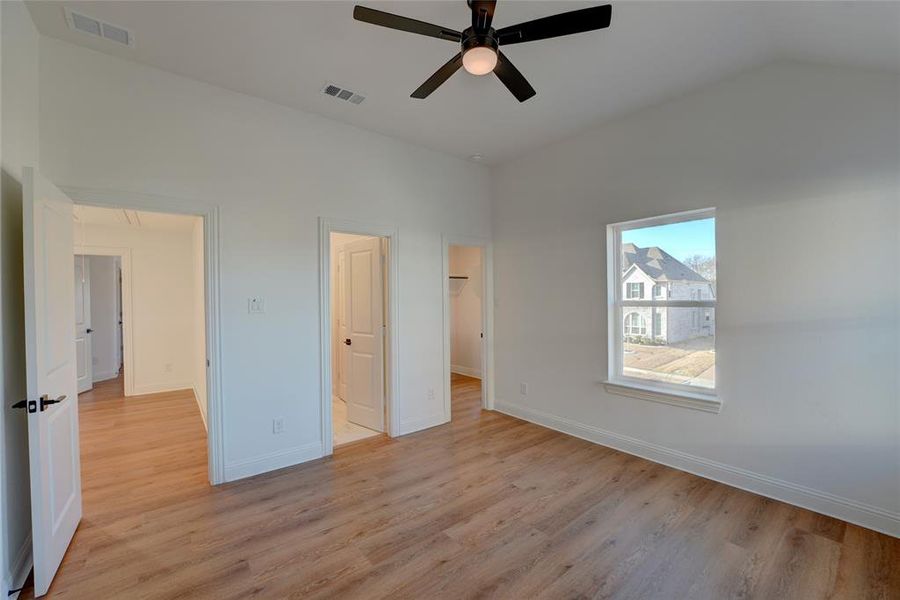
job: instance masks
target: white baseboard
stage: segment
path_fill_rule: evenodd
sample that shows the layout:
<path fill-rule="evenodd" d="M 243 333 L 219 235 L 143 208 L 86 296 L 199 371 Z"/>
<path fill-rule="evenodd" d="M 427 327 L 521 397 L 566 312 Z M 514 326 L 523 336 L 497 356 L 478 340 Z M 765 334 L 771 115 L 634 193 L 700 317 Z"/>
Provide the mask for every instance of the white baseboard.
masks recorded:
<path fill-rule="evenodd" d="M 229 482 L 295 465 L 322 457 L 324 455 L 321 440 L 304 445 L 274 452 L 261 456 L 234 462 L 225 466 L 225 481 Z"/>
<path fill-rule="evenodd" d="M 132 389 L 132 395 L 143 395 L 157 393 L 177 391 L 193 389 L 193 382 L 188 382 L 186 383 L 169 383 L 147 384 L 133 384 Z"/>
<path fill-rule="evenodd" d="M 94 372 L 92 375 L 92 382 L 96 383 L 116 378 L 119 374 L 118 371 L 106 371 L 102 372 Z"/>
<path fill-rule="evenodd" d="M 32 545 L 32 535 L 29 533 L 22 545 L 16 557 L 15 562 L 11 564 L 9 573 L 5 574 L 3 594 L 7 594 L 9 590 L 18 589 L 23 586 L 33 566 Z M 16 592 L 8 596 L 3 595 L 10 600 L 16 600 L 20 592 Z"/>
<path fill-rule="evenodd" d="M 537 410 L 497 400 L 494 406 L 498 411 L 542 426 L 709 479 L 836 518 L 896 537 L 900 537 L 900 514 L 877 507 L 783 480 L 686 453 Z"/>
<path fill-rule="evenodd" d="M 457 365 L 451 365 L 451 372 L 470 377 L 474 378 L 481 379 L 481 373 L 480 369 L 468 367 Z"/>
<path fill-rule="evenodd" d="M 207 416 L 203 406 L 201 406 L 198 393 L 196 387 L 192 385 L 192 391 L 200 413 L 204 428 L 208 432 L 209 431 L 207 421 Z"/>
<path fill-rule="evenodd" d="M 400 424 L 400 435 L 405 435 L 440 425 L 449 422 L 449 419 L 441 411 L 441 413 L 418 419 L 402 422 Z"/>

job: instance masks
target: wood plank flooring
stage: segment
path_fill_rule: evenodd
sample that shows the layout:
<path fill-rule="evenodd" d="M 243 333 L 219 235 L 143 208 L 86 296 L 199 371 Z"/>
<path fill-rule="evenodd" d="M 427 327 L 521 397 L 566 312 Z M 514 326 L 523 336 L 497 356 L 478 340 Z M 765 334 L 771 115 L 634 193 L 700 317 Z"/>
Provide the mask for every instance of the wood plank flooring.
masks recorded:
<path fill-rule="evenodd" d="M 479 381 L 453 375 L 453 423 L 394 440 L 379 438 L 338 449 L 333 457 L 214 488 L 206 483 L 206 446 L 201 420 L 190 391 L 122 399 L 120 382 L 108 382 L 80 399 L 85 517 L 48 596 L 61 599 L 434 598 L 625 598 L 900 599 L 900 540 L 617 452 L 497 413 L 480 411 Z"/>

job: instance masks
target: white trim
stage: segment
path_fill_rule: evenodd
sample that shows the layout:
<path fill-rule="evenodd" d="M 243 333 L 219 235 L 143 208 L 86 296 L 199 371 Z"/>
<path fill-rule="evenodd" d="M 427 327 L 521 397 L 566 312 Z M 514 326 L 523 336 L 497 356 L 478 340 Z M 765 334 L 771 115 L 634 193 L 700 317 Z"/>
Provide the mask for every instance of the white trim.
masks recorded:
<path fill-rule="evenodd" d="M 102 372 L 93 372 L 92 382 L 97 383 L 109 380 L 118 377 L 118 371 L 104 371 Z"/>
<path fill-rule="evenodd" d="M 133 386 L 133 395 L 137 396 L 142 395 L 170 392 L 189 390 L 193 390 L 193 382 L 177 382 L 175 383 L 153 383 L 137 385 Z"/>
<path fill-rule="evenodd" d="M 443 412 L 425 417 L 403 422 L 400 428 L 400 435 L 405 435 L 413 433 L 416 433 L 429 428 L 439 426 L 448 422 Z"/>
<path fill-rule="evenodd" d="M 626 299 L 620 301 L 620 305 L 624 308 L 637 307 L 654 307 L 685 308 L 716 308 L 717 302 L 713 300 L 640 300 Z"/>
<path fill-rule="evenodd" d="M 399 401 L 400 378 L 399 345 L 400 336 L 399 315 L 399 231 L 396 226 L 361 222 L 323 217 L 319 217 L 319 302 L 320 330 L 320 434 L 321 456 L 333 455 L 332 404 L 331 275 L 330 238 L 332 232 L 376 236 L 389 239 L 388 258 L 388 311 L 389 319 L 385 330 L 388 349 L 386 360 L 388 364 L 386 402 L 388 436 L 393 437 L 401 436 Z"/>
<path fill-rule="evenodd" d="M 487 238 L 450 234 L 442 234 L 442 284 L 444 379 L 444 422 L 451 421 L 451 372 L 454 368 L 451 364 L 449 271 L 449 246 L 455 245 L 481 248 L 482 292 L 481 316 L 483 333 L 480 372 L 478 376 L 482 381 L 481 392 L 483 409 L 494 410 L 494 360 L 493 343 L 494 299 L 493 276 L 493 249 L 491 241 Z"/>
<path fill-rule="evenodd" d="M 709 207 L 707 208 L 695 209 L 657 216 L 653 216 L 611 224 L 619 229 L 619 231 L 624 231 L 651 226 L 664 225 L 715 217 L 715 207 Z"/>
<path fill-rule="evenodd" d="M 607 380 L 603 382 L 604 387 L 608 393 L 677 406 L 718 414 L 722 407 L 722 402 L 714 395 L 684 391 L 680 389 L 676 390 L 667 390 L 651 385 L 645 385 L 631 382 Z"/>
<path fill-rule="evenodd" d="M 275 470 L 297 465 L 307 461 L 322 457 L 322 446 L 318 440 L 304 445 L 273 452 L 260 456 L 233 462 L 226 465 L 224 471 L 226 481 L 233 481 L 256 475 L 270 472 Z"/>
<path fill-rule="evenodd" d="M 33 566 L 33 556 L 32 551 L 33 547 L 32 534 L 29 532 L 19 550 L 17 554 L 15 562 L 10 565 L 9 572 L 4 574 L 4 578 L 2 593 L 4 594 L 3 598 L 7 598 L 10 600 L 15 600 L 19 597 L 20 591 L 7 596 L 9 590 L 22 588 Z"/>
<path fill-rule="evenodd" d="M 460 365 L 450 365 L 450 372 L 458 374 L 477 379 L 481 379 L 481 372 L 479 369 Z"/>
<path fill-rule="evenodd" d="M 74 245 L 74 255 L 118 257 L 120 259 L 121 285 L 122 337 L 123 352 L 122 363 L 124 374 L 123 391 L 125 396 L 135 395 L 133 379 L 134 367 L 134 328 L 132 322 L 133 314 L 132 255 L 131 248 L 93 245 Z M 76 204 L 80 203 L 73 198 Z"/>
<path fill-rule="evenodd" d="M 900 537 L 900 513 L 887 510 L 794 483 L 672 449 L 530 408 L 520 406 L 498 400 L 496 410 L 533 423 L 705 478 L 830 516 L 895 537 Z"/>
<path fill-rule="evenodd" d="M 208 477 L 213 486 L 225 482 L 225 433 L 224 428 L 226 405 L 222 393 L 221 363 L 222 359 L 221 339 L 219 209 L 216 205 L 200 202 L 142 193 L 84 188 L 69 186 L 58 186 L 77 204 L 191 215 L 203 217 L 204 227 L 204 254 L 206 333 L 206 348 L 209 365 L 207 372 L 207 406 L 209 427 L 207 439 L 208 445 Z M 123 272 L 123 313 L 125 309 L 125 277 Z M 126 380 L 130 377 L 126 368 Z"/>
<path fill-rule="evenodd" d="M 192 385 L 191 389 L 193 393 L 196 404 L 200 413 L 204 428 L 208 432 L 208 427 L 207 418 L 204 410 L 200 405 L 199 399 L 199 395 L 196 388 L 196 385 Z"/>

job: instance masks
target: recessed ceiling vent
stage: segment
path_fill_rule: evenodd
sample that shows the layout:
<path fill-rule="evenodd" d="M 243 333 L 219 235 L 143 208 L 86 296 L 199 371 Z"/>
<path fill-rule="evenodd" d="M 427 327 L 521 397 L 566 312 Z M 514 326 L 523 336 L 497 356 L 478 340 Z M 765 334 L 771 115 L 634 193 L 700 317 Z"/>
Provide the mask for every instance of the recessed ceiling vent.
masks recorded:
<path fill-rule="evenodd" d="M 102 38 L 128 46 L 134 46 L 134 39 L 132 33 L 126 29 L 107 23 L 98 20 L 76 12 L 66 9 L 65 13 L 66 19 L 70 29 L 85 33 Z"/>
<path fill-rule="evenodd" d="M 364 96 L 360 94 L 340 87 L 331 83 L 327 83 L 322 89 L 322 93 L 337 99 L 350 102 L 352 104 L 359 105 L 365 100 Z"/>

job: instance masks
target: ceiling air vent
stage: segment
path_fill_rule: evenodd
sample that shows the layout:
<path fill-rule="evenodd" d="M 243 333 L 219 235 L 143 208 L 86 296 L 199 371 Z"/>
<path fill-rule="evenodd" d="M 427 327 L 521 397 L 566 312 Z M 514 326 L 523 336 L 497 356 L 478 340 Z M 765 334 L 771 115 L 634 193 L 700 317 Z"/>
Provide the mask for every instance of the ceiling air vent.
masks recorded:
<path fill-rule="evenodd" d="M 344 89 L 336 85 L 330 83 L 326 83 L 321 90 L 324 94 L 335 98 L 341 100 L 350 102 L 352 104 L 359 105 L 365 100 L 365 96 L 347 89 Z"/>
<path fill-rule="evenodd" d="M 126 29 L 112 25 L 70 10 L 66 9 L 65 14 L 68 25 L 71 29 L 102 38 L 128 46 L 133 46 L 134 42 L 133 35 Z"/>

